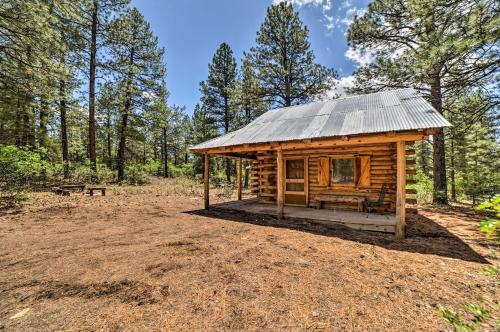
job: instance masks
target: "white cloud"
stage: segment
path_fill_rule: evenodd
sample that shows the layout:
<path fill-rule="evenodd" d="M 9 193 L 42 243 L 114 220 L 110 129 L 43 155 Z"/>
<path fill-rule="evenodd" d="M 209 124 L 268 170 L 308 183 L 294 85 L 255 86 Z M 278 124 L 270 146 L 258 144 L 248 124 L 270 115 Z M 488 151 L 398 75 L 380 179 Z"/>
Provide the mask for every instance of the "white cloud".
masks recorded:
<path fill-rule="evenodd" d="M 326 27 L 328 31 L 330 31 L 334 29 L 335 25 L 334 17 L 326 14 L 324 16 L 326 21 L 325 23 L 325 27 Z"/>
<path fill-rule="evenodd" d="M 300 7 L 308 5 L 315 5 L 313 6 L 321 5 L 325 2 L 330 2 L 327 0 L 328 1 L 320 0 L 273 0 L 273 4 L 277 4 L 283 2 L 287 2 L 293 4 L 291 5 L 296 5 Z"/>
<path fill-rule="evenodd" d="M 370 64 L 373 60 L 374 56 L 372 51 L 368 50 L 355 49 L 351 47 L 349 47 L 345 54 L 344 54 L 346 58 L 358 64 L 358 67 L 363 66 Z"/>
<path fill-rule="evenodd" d="M 347 8 L 351 6 L 351 1 L 347 0 L 344 0 L 341 4 L 339 8 L 340 9 L 342 9 Z"/>
<path fill-rule="evenodd" d="M 324 95 L 320 97 L 322 98 L 320 99 L 332 99 L 340 97 L 344 97 L 348 95 L 346 91 L 349 88 L 351 88 L 355 86 L 355 78 L 353 75 L 349 75 L 351 76 L 342 77 L 339 79 L 332 79 L 332 86 L 330 90 L 326 91 Z"/>
<path fill-rule="evenodd" d="M 332 9 L 332 0 L 273 0 L 273 4 L 277 4 L 283 2 L 287 2 L 300 8 L 301 7 L 308 6 L 321 7 L 321 11 L 323 15 L 323 22 L 327 30 L 330 31 L 335 27 L 334 17 L 328 14 Z"/>

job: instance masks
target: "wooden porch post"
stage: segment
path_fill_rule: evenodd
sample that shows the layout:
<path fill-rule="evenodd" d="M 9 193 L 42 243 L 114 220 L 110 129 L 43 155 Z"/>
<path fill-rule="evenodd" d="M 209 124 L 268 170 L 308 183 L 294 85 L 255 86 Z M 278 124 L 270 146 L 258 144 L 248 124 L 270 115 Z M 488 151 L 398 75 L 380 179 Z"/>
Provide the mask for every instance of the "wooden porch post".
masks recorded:
<path fill-rule="evenodd" d="M 283 217 L 284 203 L 284 172 L 283 153 L 281 149 L 277 150 L 277 213 L 278 219 L 282 219 Z"/>
<path fill-rule="evenodd" d="M 242 158 L 238 158 L 237 163 L 237 188 L 238 200 L 241 200 L 242 198 Z"/>
<path fill-rule="evenodd" d="M 207 209 L 209 208 L 209 173 L 210 175 L 209 166 L 210 166 L 209 159 L 209 154 L 205 151 L 204 158 L 204 208 Z"/>
<path fill-rule="evenodd" d="M 405 145 L 405 141 L 397 141 L 397 181 L 396 204 L 396 223 L 395 234 L 396 238 L 401 239 L 405 237 L 405 211 L 406 189 L 406 160 Z"/>

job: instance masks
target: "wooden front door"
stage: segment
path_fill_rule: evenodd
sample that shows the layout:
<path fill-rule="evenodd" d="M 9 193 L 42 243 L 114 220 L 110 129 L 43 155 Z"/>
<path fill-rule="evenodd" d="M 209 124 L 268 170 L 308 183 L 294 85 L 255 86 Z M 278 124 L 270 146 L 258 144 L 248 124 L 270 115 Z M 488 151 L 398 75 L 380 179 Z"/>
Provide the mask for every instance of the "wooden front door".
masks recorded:
<path fill-rule="evenodd" d="M 285 204 L 292 205 L 307 205 L 308 190 L 307 185 L 307 158 L 295 158 L 291 159 L 285 159 Z"/>

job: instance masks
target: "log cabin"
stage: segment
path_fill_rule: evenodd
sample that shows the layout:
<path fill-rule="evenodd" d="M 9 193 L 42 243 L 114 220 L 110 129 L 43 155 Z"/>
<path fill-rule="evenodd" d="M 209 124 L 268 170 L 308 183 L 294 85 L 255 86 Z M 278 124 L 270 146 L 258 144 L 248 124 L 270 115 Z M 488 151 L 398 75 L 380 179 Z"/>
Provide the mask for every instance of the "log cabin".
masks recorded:
<path fill-rule="evenodd" d="M 405 186 L 415 183 L 415 152 L 411 145 L 416 141 L 425 140 L 437 130 L 451 125 L 418 92 L 410 88 L 359 95 L 270 110 L 241 129 L 191 147 L 192 152 L 204 154 L 204 176 L 205 208 L 209 209 L 209 156 L 221 156 L 237 159 L 237 177 L 238 201 L 225 206 L 250 212 L 276 213 L 278 218 L 289 217 L 306 218 L 341 223 L 349 227 L 366 230 L 392 232 L 400 239 L 405 235 L 406 203 L 414 202 L 415 189 L 408 190 Z M 241 188 L 242 159 L 250 161 L 251 191 L 257 195 L 255 199 L 242 201 Z"/>

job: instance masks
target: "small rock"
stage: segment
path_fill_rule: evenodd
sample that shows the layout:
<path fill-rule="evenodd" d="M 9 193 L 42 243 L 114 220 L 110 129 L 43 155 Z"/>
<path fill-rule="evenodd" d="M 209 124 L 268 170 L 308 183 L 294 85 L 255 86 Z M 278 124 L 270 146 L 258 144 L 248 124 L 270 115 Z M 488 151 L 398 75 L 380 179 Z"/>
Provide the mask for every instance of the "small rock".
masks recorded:
<path fill-rule="evenodd" d="M 315 311 L 313 311 L 312 314 L 313 317 L 318 317 L 319 316 L 319 312 Z"/>

